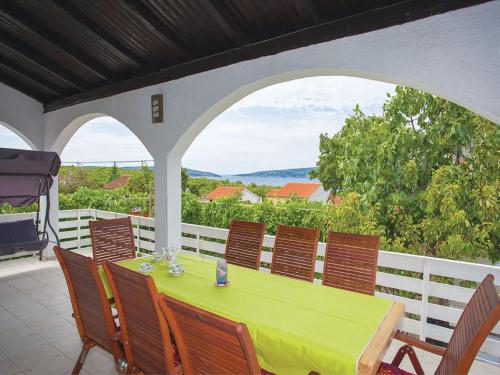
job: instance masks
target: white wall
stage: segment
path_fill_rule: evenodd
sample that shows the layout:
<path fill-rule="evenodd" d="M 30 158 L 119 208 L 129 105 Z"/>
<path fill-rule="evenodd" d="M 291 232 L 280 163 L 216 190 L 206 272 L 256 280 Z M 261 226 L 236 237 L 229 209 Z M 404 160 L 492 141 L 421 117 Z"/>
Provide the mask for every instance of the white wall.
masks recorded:
<path fill-rule="evenodd" d="M 51 112 L 43 116 L 43 148 L 60 152 L 77 129 L 88 120 L 99 116 L 110 115 L 129 127 L 138 137 L 155 159 L 156 233 L 158 246 L 180 244 L 180 162 L 184 153 L 199 133 L 218 115 L 234 103 L 252 92 L 272 84 L 308 76 L 335 75 L 347 75 L 406 85 L 449 99 L 500 124 L 500 0 L 476 6 L 373 32 L 297 49 L 236 64 L 172 81 Z M 150 96 L 160 93 L 165 97 L 165 123 L 152 125 L 150 115 Z M 27 122 L 15 121 L 17 129 L 39 142 L 40 130 L 25 126 Z M 0 115 L 15 111 L 16 103 L 0 107 Z"/>
<path fill-rule="evenodd" d="M 310 201 L 318 201 L 325 202 L 328 200 L 329 194 L 329 193 L 324 190 L 323 185 L 321 185 L 309 198 Z"/>
<path fill-rule="evenodd" d="M 33 149 L 41 149 L 43 146 L 43 109 L 42 105 L 33 99 L 10 87 L 0 83 L 0 124 L 5 126 L 23 139 Z"/>
<path fill-rule="evenodd" d="M 252 192 L 245 188 L 246 189 L 243 189 L 240 200 L 243 201 L 247 201 L 253 203 L 258 203 L 262 201 L 261 197 L 260 197 Z"/>

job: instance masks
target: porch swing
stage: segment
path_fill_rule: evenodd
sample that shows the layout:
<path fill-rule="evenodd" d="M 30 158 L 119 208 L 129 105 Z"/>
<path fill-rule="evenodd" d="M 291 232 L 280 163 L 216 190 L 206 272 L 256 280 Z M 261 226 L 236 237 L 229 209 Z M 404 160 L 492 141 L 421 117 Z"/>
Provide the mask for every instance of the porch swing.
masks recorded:
<path fill-rule="evenodd" d="M 39 252 L 39 257 L 41 261 L 43 251 L 47 246 L 49 241 L 47 228 L 51 229 L 58 244 L 59 239 L 49 220 L 50 200 L 49 190 L 53 183 L 53 177 L 57 176 L 61 162 L 56 152 L 46 152 L 0 148 L 0 206 L 8 203 L 14 207 L 22 207 L 37 203 L 37 211 L 34 219 L 0 222 L 0 258 L 19 253 Z M 45 214 L 42 225 L 40 221 L 40 200 L 41 196 L 46 196 Z"/>

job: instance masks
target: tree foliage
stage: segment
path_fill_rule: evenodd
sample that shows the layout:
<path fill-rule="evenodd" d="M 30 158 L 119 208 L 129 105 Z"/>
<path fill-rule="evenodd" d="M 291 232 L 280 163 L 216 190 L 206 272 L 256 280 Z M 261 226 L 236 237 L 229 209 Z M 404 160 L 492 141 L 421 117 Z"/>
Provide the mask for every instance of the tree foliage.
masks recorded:
<path fill-rule="evenodd" d="M 326 188 L 341 196 L 355 192 L 372 207 L 377 207 L 375 221 L 385 230 L 385 236 L 393 248 L 400 251 L 457 259 L 473 259 L 488 255 L 492 261 L 500 260 L 498 206 L 499 186 L 499 130 L 497 125 L 453 103 L 410 88 L 397 87 L 394 97 L 389 94 L 381 116 L 367 116 L 357 106 L 340 132 L 331 137 L 326 134 L 321 135 L 318 168 L 312 171 L 312 176 L 320 179 Z"/>

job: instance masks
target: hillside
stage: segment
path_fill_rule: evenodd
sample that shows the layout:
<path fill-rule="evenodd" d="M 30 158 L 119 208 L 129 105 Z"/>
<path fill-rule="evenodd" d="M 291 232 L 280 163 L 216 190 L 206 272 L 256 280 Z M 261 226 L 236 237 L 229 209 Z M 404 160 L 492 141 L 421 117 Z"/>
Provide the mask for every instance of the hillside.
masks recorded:
<path fill-rule="evenodd" d="M 308 167 L 306 168 L 298 168 L 278 170 L 273 170 L 259 171 L 251 173 L 245 174 L 238 174 L 237 176 L 242 176 L 248 177 L 246 176 L 257 177 L 271 177 L 294 178 L 309 178 L 309 172 L 315 167 Z"/>
<path fill-rule="evenodd" d="M 186 169 L 189 177 L 221 177 L 221 176 L 211 172 L 202 171 L 189 169 Z"/>

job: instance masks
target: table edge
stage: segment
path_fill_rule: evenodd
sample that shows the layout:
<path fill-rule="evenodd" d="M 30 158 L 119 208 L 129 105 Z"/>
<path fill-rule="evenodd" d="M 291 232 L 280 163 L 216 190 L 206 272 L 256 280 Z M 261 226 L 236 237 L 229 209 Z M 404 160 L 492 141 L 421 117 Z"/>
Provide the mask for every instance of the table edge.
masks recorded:
<path fill-rule="evenodd" d="M 389 311 L 373 336 L 359 360 L 357 375 L 376 374 L 387 350 L 397 330 L 398 324 L 404 313 L 405 309 L 405 305 L 400 302 L 393 302 Z"/>

